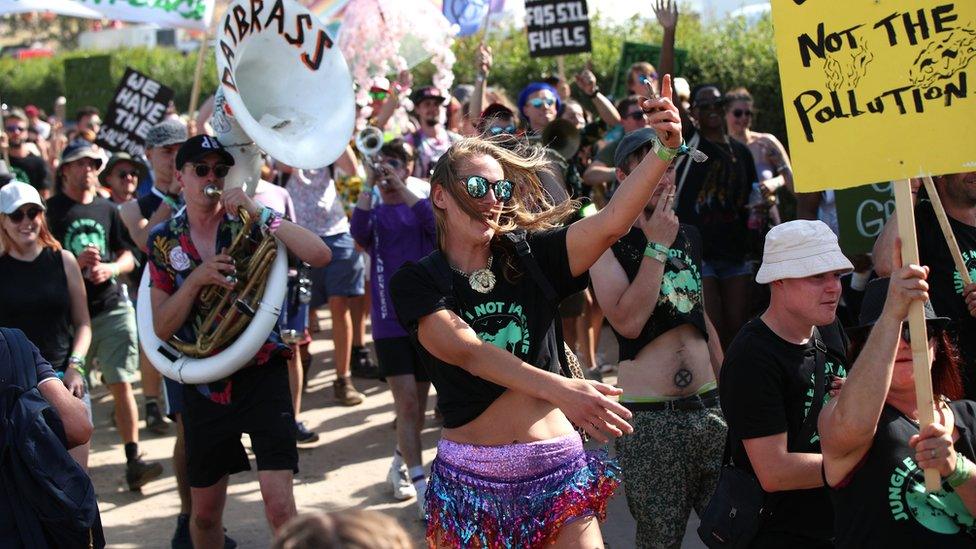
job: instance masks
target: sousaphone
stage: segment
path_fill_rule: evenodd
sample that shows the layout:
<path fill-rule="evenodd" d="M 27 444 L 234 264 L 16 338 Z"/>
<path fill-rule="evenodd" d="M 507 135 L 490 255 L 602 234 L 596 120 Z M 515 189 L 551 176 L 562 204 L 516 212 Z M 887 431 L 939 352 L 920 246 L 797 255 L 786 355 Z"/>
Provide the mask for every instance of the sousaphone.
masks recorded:
<path fill-rule="evenodd" d="M 352 79 L 344 58 L 316 16 L 293 0 L 234 0 L 217 26 L 216 51 L 219 84 L 211 123 L 217 138 L 235 158 L 235 164 L 224 181 L 224 190 L 242 186 L 252 195 L 260 178 L 261 150 L 276 160 L 297 168 L 314 169 L 332 164 L 344 150 L 354 129 L 355 107 Z M 153 327 L 148 268 L 141 281 L 137 312 L 140 342 L 150 361 L 164 375 L 182 383 L 207 383 L 227 377 L 252 360 L 278 321 L 287 288 L 287 250 L 271 235 L 245 249 L 228 250 L 240 273 L 237 285 L 231 292 L 212 286 L 201 292 L 197 309 L 209 313 L 194 320 L 200 328 L 196 342 L 158 340 Z M 245 236 L 252 221 L 241 211 Z M 237 238 L 234 245 L 246 246 L 248 238 Z M 205 191 L 216 196 L 222 191 L 215 187 Z"/>

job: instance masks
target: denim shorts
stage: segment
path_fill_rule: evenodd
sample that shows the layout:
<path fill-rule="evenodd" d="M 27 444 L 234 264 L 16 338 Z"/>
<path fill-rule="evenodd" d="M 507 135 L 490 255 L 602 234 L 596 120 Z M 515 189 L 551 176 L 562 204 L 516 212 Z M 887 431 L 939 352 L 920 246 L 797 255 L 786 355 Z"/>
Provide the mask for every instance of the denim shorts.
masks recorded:
<path fill-rule="evenodd" d="M 312 282 L 313 280 L 311 307 L 316 308 L 325 304 L 330 297 L 349 297 L 365 295 L 365 266 L 361 253 L 355 249 L 355 243 L 349 232 L 330 236 L 321 237 L 332 253 L 332 259 L 329 264 L 324 267 L 312 269 Z"/>
<path fill-rule="evenodd" d="M 703 260 L 701 274 L 702 278 L 711 277 L 720 280 L 724 280 L 735 277 L 748 275 L 752 276 L 752 268 L 750 263 L 745 261 L 740 262 L 718 259 L 713 260 Z"/>

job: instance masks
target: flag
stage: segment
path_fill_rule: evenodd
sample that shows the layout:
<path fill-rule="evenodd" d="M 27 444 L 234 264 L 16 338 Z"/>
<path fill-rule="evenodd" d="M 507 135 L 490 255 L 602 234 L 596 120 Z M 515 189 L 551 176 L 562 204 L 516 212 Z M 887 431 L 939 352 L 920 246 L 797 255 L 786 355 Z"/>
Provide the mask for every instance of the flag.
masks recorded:
<path fill-rule="evenodd" d="M 457 35 L 461 37 L 472 35 L 480 29 L 489 13 L 500 13 L 504 8 L 504 0 L 443 0 L 443 12 L 448 21 L 459 28 Z"/>

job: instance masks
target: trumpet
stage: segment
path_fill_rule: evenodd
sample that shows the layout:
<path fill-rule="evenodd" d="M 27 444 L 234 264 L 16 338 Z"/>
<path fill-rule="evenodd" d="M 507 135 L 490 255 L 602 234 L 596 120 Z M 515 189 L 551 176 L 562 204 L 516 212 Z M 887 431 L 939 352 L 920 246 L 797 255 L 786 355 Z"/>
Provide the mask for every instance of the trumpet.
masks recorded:
<path fill-rule="evenodd" d="M 384 141 L 383 131 L 378 128 L 373 126 L 369 126 L 358 132 L 355 138 L 355 145 L 358 151 L 363 155 L 364 159 L 372 171 L 376 172 L 376 157 L 382 148 Z"/>

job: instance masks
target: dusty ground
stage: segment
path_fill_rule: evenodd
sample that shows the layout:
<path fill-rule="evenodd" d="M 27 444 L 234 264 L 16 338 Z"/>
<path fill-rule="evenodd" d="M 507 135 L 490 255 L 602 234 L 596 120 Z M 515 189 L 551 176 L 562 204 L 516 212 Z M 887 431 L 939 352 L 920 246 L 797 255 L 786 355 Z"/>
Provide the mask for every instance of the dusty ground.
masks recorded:
<path fill-rule="evenodd" d="M 390 390 L 378 381 L 356 380 L 357 387 L 368 396 L 362 405 L 350 408 L 337 405 L 332 398 L 331 382 L 334 377 L 329 336 L 330 321 L 326 313 L 321 318 L 322 331 L 317 333 L 311 346 L 314 362 L 300 418 L 322 437 L 314 446 L 300 449 L 300 473 L 295 477 L 294 489 L 299 512 L 330 511 L 356 507 L 377 510 L 393 516 L 413 535 L 418 547 L 422 546 L 423 528 L 416 518 L 412 501 L 400 502 L 395 501 L 385 480 L 393 448 L 393 405 Z M 102 386 L 93 391 L 96 430 L 90 462 L 91 473 L 99 498 L 106 538 L 111 547 L 168 548 L 180 506 L 170 460 L 174 436 L 157 436 L 142 430 L 141 449 L 149 460 L 160 460 L 164 466 L 164 477 L 146 485 L 141 493 L 129 492 L 124 483 L 124 456 L 120 440 L 110 421 L 111 398 Z M 244 549 L 270 546 L 270 531 L 264 518 L 256 474 L 251 472 L 232 476 L 224 519 L 228 532 Z M 635 526 L 621 489 L 611 503 L 608 519 L 602 526 L 608 548 L 634 547 Z M 429 465 L 439 433 L 430 412 L 423 436 L 425 463 Z M 694 531 L 697 521 L 693 516 L 683 545 L 687 547 L 702 547 Z M 613 339 L 606 331 L 601 340 L 604 346 Z M 611 374 L 606 381 L 616 381 Z"/>

